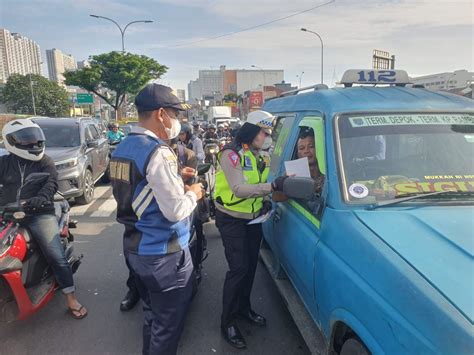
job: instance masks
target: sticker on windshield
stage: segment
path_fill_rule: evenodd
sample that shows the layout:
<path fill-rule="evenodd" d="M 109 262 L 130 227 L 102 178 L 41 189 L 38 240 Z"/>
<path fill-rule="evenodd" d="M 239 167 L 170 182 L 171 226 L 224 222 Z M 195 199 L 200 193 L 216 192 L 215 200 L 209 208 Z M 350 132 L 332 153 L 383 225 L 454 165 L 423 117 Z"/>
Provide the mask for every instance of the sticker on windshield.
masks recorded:
<path fill-rule="evenodd" d="M 447 125 L 451 124 L 462 125 L 474 125 L 474 116 L 467 114 L 395 114 L 391 115 L 380 115 L 366 116 L 350 117 L 349 119 L 353 128 L 379 126 L 406 125 Z"/>
<path fill-rule="evenodd" d="M 368 188 L 364 185 L 359 183 L 355 183 L 351 185 L 350 185 L 348 190 L 350 195 L 355 198 L 359 198 L 360 199 L 364 198 L 368 196 L 369 192 Z"/>

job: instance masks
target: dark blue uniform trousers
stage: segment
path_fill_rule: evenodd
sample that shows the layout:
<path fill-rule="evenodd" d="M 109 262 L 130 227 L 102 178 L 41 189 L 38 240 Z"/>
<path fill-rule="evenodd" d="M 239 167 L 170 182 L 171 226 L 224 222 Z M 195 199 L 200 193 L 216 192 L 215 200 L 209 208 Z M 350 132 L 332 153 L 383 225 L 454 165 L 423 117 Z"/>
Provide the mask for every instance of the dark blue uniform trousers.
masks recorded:
<path fill-rule="evenodd" d="M 193 266 L 189 248 L 182 251 L 168 255 L 144 256 L 126 253 L 126 257 L 136 277 L 135 282 L 143 302 L 144 319 L 143 334 L 143 355 L 172 355 L 176 354 L 179 340 L 182 333 L 185 319 L 192 296 L 192 288 Z"/>

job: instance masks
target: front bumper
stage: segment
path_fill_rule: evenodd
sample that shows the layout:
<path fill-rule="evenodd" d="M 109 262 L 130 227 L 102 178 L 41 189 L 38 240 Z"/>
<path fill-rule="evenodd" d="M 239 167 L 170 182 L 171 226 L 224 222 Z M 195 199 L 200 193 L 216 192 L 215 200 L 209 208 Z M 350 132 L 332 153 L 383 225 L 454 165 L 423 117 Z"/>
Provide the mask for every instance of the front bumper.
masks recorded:
<path fill-rule="evenodd" d="M 78 166 L 71 168 L 62 170 L 58 170 L 58 190 L 63 194 L 65 198 L 69 198 L 81 196 L 83 193 L 83 177 L 84 175 L 82 169 Z"/>

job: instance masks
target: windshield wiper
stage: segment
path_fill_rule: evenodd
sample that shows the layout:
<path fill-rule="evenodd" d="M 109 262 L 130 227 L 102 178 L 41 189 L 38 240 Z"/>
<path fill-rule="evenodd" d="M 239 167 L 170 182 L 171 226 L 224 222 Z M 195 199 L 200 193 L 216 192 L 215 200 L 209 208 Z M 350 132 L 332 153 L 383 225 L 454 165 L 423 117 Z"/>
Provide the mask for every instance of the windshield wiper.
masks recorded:
<path fill-rule="evenodd" d="M 474 196 L 474 191 L 452 191 L 448 190 L 446 191 L 441 191 L 426 193 L 417 193 L 405 194 L 399 197 L 390 200 L 378 202 L 368 207 L 367 210 L 372 210 L 381 207 L 393 205 L 412 200 L 423 198 L 440 195 L 468 196 Z"/>

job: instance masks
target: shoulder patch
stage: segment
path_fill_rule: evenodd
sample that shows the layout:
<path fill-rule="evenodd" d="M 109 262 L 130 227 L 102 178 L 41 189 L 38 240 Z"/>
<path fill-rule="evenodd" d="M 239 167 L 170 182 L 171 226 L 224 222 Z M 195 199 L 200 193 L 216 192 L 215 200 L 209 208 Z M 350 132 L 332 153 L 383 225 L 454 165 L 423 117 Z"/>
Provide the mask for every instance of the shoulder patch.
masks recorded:
<path fill-rule="evenodd" d="M 228 157 L 234 167 L 236 167 L 239 162 L 240 158 L 238 154 L 233 151 L 229 153 Z"/>
<path fill-rule="evenodd" d="M 171 161 L 177 162 L 177 158 L 174 152 L 169 148 L 165 146 L 164 146 L 160 148 L 163 154 L 163 156 L 166 160 Z"/>

